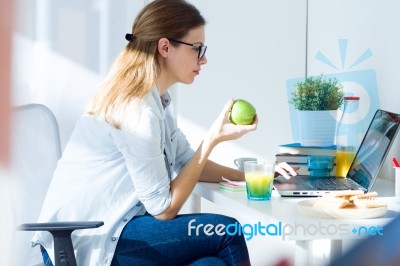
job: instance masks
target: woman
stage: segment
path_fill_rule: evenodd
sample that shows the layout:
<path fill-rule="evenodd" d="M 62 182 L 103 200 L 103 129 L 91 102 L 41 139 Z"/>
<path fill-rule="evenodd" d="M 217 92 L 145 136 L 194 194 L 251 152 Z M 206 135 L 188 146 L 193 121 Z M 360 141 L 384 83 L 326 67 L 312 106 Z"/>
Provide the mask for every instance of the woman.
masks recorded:
<path fill-rule="evenodd" d="M 250 265 L 246 243 L 242 236 L 217 235 L 207 236 L 201 229 L 197 235 L 188 235 L 188 222 L 199 224 L 226 225 L 238 221 L 222 215 L 204 214 L 177 215 L 198 181 L 219 182 L 223 175 L 235 180 L 244 180 L 243 172 L 208 161 L 208 156 L 218 143 L 239 138 L 257 127 L 257 118 L 252 125 L 239 126 L 229 123 L 227 115 L 232 104 L 230 99 L 207 133 L 196 151 L 191 149 L 185 137 L 177 126 L 168 89 L 177 82 L 191 84 L 206 62 L 204 41 L 205 37 L 203 18 L 194 6 L 182 0 L 156 0 L 144 7 L 133 24 L 132 33 L 126 35 L 128 43 L 114 64 L 100 91 L 88 106 L 86 114 L 80 118 L 58 165 L 44 204 L 40 218 L 41 223 L 62 220 L 103 220 L 105 225 L 100 228 L 91 230 L 79 230 L 72 234 L 78 265 L 226 265 Z M 40 232 L 35 235 L 34 242 L 42 246 L 44 259 L 48 261 L 48 255 L 53 256 L 52 237 Z"/>

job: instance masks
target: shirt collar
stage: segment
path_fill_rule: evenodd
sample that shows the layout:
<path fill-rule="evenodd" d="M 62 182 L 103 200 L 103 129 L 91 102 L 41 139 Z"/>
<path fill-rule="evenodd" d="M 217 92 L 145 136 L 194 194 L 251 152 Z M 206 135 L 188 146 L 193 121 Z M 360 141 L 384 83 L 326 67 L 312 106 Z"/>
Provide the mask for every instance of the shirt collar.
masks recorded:
<path fill-rule="evenodd" d="M 166 92 L 161 96 L 160 95 L 161 102 L 163 106 L 164 109 L 168 107 L 171 102 L 171 97 L 168 91 Z"/>

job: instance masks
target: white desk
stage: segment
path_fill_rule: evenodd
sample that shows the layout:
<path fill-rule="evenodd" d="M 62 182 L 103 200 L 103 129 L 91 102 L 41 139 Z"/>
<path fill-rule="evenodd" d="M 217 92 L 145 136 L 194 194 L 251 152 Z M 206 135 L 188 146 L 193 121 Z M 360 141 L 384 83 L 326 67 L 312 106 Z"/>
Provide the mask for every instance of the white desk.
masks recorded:
<path fill-rule="evenodd" d="M 299 233 L 295 235 L 286 236 L 286 240 L 291 240 L 296 242 L 295 265 L 311 265 L 313 257 L 312 241 L 320 239 L 329 239 L 331 242 L 330 259 L 334 258 L 342 253 L 342 240 L 347 239 L 362 239 L 363 236 L 356 235 L 349 231 L 348 234 L 335 234 L 333 229 L 342 226 L 350 230 L 364 226 L 368 227 L 373 226 L 383 226 L 389 222 L 397 215 L 400 208 L 396 206 L 393 197 L 384 197 L 383 199 L 388 203 L 389 209 L 385 216 L 375 219 L 354 219 L 350 220 L 328 219 L 319 218 L 304 216 L 299 212 L 297 203 L 308 198 L 298 198 L 280 197 L 276 191 L 273 191 L 273 195 L 271 201 L 251 201 L 247 200 L 245 191 L 241 192 L 230 192 L 219 189 L 219 184 L 211 183 L 204 183 L 200 182 L 195 186 L 190 204 L 192 212 L 201 212 L 201 202 L 200 197 L 208 200 L 216 204 L 232 210 L 233 215 L 248 217 L 249 221 L 260 222 L 264 224 L 277 224 L 281 222 L 286 225 L 302 225 L 313 230 L 316 226 L 329 227 L 331 233 L 327 234 L 323 232 L 319 232 L 307 234 Z M 382 189 L 386 190 L 390 186 L 390 182 L 384 181 L 379 181 L 375 187 L 380 195 L 385 195 L 385 191 L 381 192 L 378 190 Z"/>

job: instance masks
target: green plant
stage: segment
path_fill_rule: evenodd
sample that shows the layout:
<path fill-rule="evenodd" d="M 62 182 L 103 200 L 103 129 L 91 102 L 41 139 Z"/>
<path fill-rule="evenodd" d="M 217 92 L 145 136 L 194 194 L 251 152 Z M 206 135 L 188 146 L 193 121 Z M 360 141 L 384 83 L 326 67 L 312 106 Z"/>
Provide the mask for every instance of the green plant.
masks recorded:
<path fill-rule="evenodd" d="M 300 110 L 336 110 L 342 105 L 344 93 L 343 92 L 343 86 L 339 84 L 337 78 L 327 78 L 322 75 L 311 77 L 306 77 L 304 81 L 298 82 L 295 86 L 295 90 L 292 94 L 289 103 L 292 104 L 295 109 Z"/>

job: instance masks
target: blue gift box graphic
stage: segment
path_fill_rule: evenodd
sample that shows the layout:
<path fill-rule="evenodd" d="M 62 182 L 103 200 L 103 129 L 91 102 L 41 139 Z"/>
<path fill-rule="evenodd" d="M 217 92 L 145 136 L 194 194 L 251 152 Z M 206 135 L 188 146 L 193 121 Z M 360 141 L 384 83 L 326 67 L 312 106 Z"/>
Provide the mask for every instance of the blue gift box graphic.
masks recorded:
<path fill-rule="evenodd" d="M 361 127 L 365 132 L 376 110 L 379 109 L 379 99 L 377 82 L 375 69 L 367 69 L 366 70 L 352 71 L 345 71 L 337 73 L 327 74 L 323 74 L 327 78 L 336 78 L 343 87 L 345 96 L 360 96 L 359 112 L 361 117 L 358 121 L 353 121 L 352 126 L 356 126 L 356 124 L 361 123 Z M 300 141 L 300 127 L 298 117 L 297 118 L 298 111 L 294 109 L 290 103 L 289 105 L 289 109 L 291 121 L 292 135 L 294 141 Z M 286 84 L 288 100 L 290 99 L 295 89 L 295 85 L 300 81 L 304 81 L 304 77 L 300 78 L 295 78 L 287 80 Z M 344 69 L 348 39 L 339 39 L 338 41 L 342 65 L 342 69 Z M 334 64 L 319 51 L 314 58 L 337 70 L 339 68 Z M 368 49 L 348 68 L 350 69 L 372 56 L 372 50 Z M 332 117 L 331 119 L 339 120 L 342 114 L 342 109 L 339 109 L 337 118 Z"/>
<path fill-rule="evenodd" d="M 343 86 L 345 96 L 359 96 L 360 98 L 359 112 L 361 116 L 361 121 L 354 121 L 353 127 L 357 123 L 361 123 L 361 126 L 365 132 L 375 112 L 379 107 L 379 98 L 375 70 L 370 69 L 366 70 L 346 72 L 324 75 L 328 78 L 335 77 Z M 300 126 L 298 121 L 297 112 L 290 103 L 289 108 L 291 121 L 292 135 L 294 141 L 300 141 Z M 296 83 L 300 81 L 304 81 L 304 78 L 296 78 L 290 79 L 286 82 L 288 98 L 290 100 L 292 92 L 294 92 Z M 342 113 L 340 108 L 338 112 L 337 120 L 339 120 Z M 332 119 L 336 119 L 333 116 Z"/>

